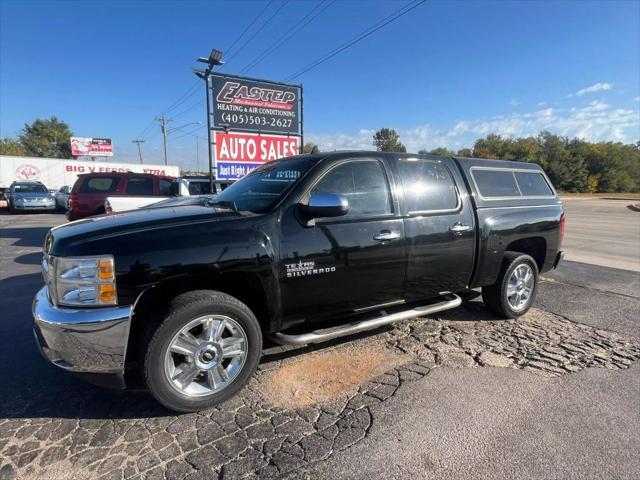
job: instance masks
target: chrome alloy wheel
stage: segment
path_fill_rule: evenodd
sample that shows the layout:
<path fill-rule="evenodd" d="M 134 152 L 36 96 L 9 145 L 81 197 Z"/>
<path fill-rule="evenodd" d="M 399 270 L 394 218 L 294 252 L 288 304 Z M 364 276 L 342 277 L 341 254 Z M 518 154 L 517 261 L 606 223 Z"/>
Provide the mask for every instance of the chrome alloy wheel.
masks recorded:
<path fill-rule="evenodd" d="M 246 333 L 236 321 L 224 315 L 207 315 L 192 320 L 173 337 L 165 353 L 164 372 L 169 383 L 179 392 L 188 396 L 197 397 L 219 392 L 230 384 L 242 369 L 246 360 L 248 345 Z"/>
<path fill-rule="evenodd" d="M 530 301 L 533 293 L 535 277 L 532 268 L 526 264 L 520 264 L 515 268 L 510 277 L 508 282 L 506 295 L 511 308 L 515 311 L 520 311 L 526 308 Z"/>

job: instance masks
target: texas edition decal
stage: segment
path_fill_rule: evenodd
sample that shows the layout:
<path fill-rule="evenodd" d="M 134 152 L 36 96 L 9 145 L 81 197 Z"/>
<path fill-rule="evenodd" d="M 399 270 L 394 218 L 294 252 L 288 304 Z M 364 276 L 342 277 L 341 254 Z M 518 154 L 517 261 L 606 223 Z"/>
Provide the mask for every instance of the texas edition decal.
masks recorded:
<path fill-rule="evenodd" d="M 286 278 L 300 277 L 321 274 L 331 273 L 337 271 L 335 266 L 316 268 L 315 266 L 315 262 L 311 261 L 304 262 L 300 261 L 297 263 L 289 264 L 285 264 L 286 270 Z"/>

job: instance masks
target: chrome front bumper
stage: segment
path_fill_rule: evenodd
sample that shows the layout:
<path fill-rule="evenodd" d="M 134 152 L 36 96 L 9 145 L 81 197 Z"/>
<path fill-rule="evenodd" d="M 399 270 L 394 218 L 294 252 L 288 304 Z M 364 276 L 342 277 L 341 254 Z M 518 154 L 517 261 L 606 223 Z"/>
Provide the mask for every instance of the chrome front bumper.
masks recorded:
<path fill-rule="evenodd" d="M 50 202 L 24 202 L 20 204 L 13 203 L 13 210 L 53 210 L 57 208 L 55 201 Z"/>
<path fill-rule="evenodd" d="M 64 369 L 76 372 L 99 373 L 123 373 L 132 311 L 132 306 L 109 308 L 80 309 L 55 307 L 50 300 L 47 287 L 43 287 L 34 298 L 32 309 L 34 320 L 34 332 L 39 348 L 47 360 Z"/>

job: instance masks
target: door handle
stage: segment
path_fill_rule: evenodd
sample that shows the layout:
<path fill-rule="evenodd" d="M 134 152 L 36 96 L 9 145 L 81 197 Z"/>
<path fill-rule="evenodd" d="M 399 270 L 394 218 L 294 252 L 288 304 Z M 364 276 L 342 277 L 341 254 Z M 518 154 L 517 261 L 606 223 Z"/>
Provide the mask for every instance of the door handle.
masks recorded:
<path fill-rule="evenodd" d="M 400 232 L 387 230 L 382 230 L 382 231 L 375 235 L 373 236 L 374 240 L 381 241 L 388 241 L 397 239 L 401 236 Z"/>
<path fill-rule="evenodd" d="M 461 235 L 464 232 L 470 231 L 473 228 L 469 225 L 465 225 L 460 222 L 458 222 L 448 229 L 455 234 Z"/>

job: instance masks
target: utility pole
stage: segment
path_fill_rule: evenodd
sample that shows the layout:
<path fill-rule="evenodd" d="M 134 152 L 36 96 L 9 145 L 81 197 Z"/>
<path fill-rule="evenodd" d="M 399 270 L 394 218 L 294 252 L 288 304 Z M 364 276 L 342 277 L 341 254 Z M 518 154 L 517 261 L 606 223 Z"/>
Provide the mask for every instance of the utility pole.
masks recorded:
<path fill-rule="evenodd" d="M 197 136 L 195 136 L 196 142 L 196 170 L 199 174 L 199 137 Z"/>
<path fill-rule="evenodd" d="M 155 120 L 159 122 L 161 130 L 163 136 L 164 156 L 164 164 L 168 166 L 167 143 L 167 130 L 166 125 L 173 120 L 165 117 L 163 113 L 160 117 L 156 117 Z"/>
<path fill-rule="evenodd" d="M 135 139 L 131 142 L 134 143 L 136 143 L 138 148 L 140 164 L 144 163 L 143 162 L 141 148 L 141 144 L 145 142 L 145 140 L 139 139 Z"/>

